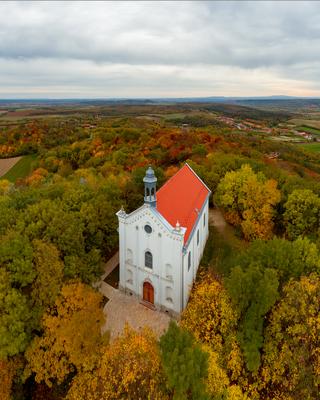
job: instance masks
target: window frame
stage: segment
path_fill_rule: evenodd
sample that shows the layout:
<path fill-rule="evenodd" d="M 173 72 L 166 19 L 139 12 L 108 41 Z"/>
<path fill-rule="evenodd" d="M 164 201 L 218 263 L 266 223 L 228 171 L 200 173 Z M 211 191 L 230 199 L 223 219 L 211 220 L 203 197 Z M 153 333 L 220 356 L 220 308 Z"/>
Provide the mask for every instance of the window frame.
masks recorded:
<path fill-rule="evenodd" d="M 144 226 L 144 230 L 149 236 L 151 234 L 153 230 L 150 224 L 146 223 Z M 148 228 L 150 228 L 150 232 L 147 231 Z"/>
<path fill-rule="evenodd" d="M 152 253 L 148 250 L 146 250 L 145 253 L 144 262 L 145 268 L 152 269 L 153 269 L 153 257 Z"/>

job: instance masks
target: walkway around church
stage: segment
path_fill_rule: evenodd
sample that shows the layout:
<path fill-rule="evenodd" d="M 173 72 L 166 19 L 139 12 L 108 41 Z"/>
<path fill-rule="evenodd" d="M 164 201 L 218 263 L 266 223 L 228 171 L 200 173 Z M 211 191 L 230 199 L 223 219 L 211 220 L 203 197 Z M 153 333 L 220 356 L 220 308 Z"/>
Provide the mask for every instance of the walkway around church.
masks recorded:
<path fill-rule="evenodd" d="M 119 252 L 116 252 L 113 257 L 111 257 L 105 265 L 104 272 L 102 276 L 101 275 L 101 280 L 102 282 L 119 264 Z"/>
<path fill-rule="evenodd" d="M 115 339 L 117 336 L 121 335 L 126 323 L 136 330 L 139 330 L 146 326 L 150 327 L 159 338 L 166 330 L 171 318 L 167 314 L 149 309 L 140 303 L 135 297 L 126 295 L 103 281 L 119 264 L 119 253 L 117 253 L 105 264 L 105 271 L 101 278 L 101 280 L 97 285 L 100 291 L 108 300 L 104 307 L 104 313 L 106 317 L 106 322 L 102 330 L 104 333 L 106 330 L 110 331 L 110 336 L 111 340 Z"/>

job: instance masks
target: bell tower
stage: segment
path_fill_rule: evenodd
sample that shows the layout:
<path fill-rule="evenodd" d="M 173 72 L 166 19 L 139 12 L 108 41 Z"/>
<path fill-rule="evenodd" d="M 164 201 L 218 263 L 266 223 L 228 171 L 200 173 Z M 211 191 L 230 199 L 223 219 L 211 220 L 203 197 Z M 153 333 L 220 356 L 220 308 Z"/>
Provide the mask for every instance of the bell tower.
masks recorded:
<path fill-rule="evenodd" d="M 144 200 L 145 204 L 149 204 L 151 206 L 156 207 L 156 185 L 157 179 L 153 170 L 150 165 L 148 169 L 147 169 L 145 177 L 143 178 L 144 186 Z"/>

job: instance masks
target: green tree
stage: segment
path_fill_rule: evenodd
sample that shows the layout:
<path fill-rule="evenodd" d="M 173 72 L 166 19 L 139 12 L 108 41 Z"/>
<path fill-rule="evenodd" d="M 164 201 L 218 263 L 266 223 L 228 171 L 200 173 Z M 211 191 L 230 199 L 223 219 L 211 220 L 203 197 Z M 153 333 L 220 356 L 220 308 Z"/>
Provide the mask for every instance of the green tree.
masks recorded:
<path fill-rule="evenodd" d="M 27 298 L 20 292 L 11 286 L 9 273 L 2 268 L 0 268 L 0 359 L 15 355 L 25 350 L 31 338 L 31 328 L 30 323 L 31 315 Z"/>
<path fill-rule="evenodd" d="M 46 242 L 50 242 L 56 246 L 63 260 L 65 266 L 64 271 L 65 276 L 69 278 L 79 278 L 85 282 L 92 282 L 100 273 L 101 263 L 99 251 L 86 246 L 84 235 L 84 225 L 78 212 L 66 211 L 63 208 L 63 202 L 45 199 L 35 204 L 29 205 L 17 221 L 17 229 L 25 236 L 31 240 L 40 239 Z"/>
<path fill-rule="evenodd" d="M 245 270 L 250 264 L 255 263 L 264 268 L 272 268 L 277 270 L 279 278 L 282 284 L 292 277 L 298 278 L 302 275 L 306 275 L 312 272 L 320 272 L 320 255 L 319 250 L 316 245 L 306 238 L 299 238 L 292 242 L 279 238 L 274 238 L 268 241 L 257 240 L 251 243 L 248 249 L 240 254 L 235 260 L 235 264 L 240 266 Z"/>
<path fill-rule="evenodd" d="M 306 189 L 301 190 L 294 190 L 289 196 L 287 201 L 284 206 L 285 207 L 284 218 L 287 234 L 290 239 L 294 239 L 301 235 L 305 235 L 313 233 L 320 229 L 320 198 L 313 191 Z"/>
<path fill-rule="evenodd" d="M 0 235 L 4 235 L 7 229 L 13 227 L 17 217 L 17 212 L 14 208 L 12 203 L 12 199 L 8 196 L 0 196 Z"/>
<path fill-rule="evenodd" d="M 252 372 L 257 371 L 260 364 L 260 353 L 263 343 L 263 336 L 264 320 L 266 315 L 275 303 L 278 298 L 278 288 L 279 284 L 276 270 L 269 268 L 265 269 L 258 264 L 250 264 L 248 268 L 245 270 L 238 266 L 232 269 L 230 277 L 226 279 L 226 285 L 233 300 L 240 313 L 240 319 L 238 331 L 239 340 L 244 356 L 248 370 Z"/>
<path fill-rule="evenodd" d="M 89 249 L 98 248 L 105 256 L 109 256 L 116 247 L 118 243 L 117 224 L 117 220 L 115 214 L 113 205 L 107 200 L 103 194 L 98 194 L 89 202 L 83 203 L 80 210 L 80 215 L 84 228 L 83 233 L 86 245 Z"/>
<path fill-rule="evenodd" d="M 17 223 L 19 230 L 23 231 L 29 239 L 43 239 L 47 241 L 50 241 L 55 244 L 63 256 L 73 254 L 71 255 L 82 254 L 84 246 L 84 241 L 82 233 L 83 227 L 79 218 L 76 214 L 64 211 L 62 202 L 53 201 L 45 199 L 27 208 Z"/>
<path fill-rule="evenodd" d="M 195 342 L 193 337 L 189 332 L 178 327 L 176 323 L 171 321 L 167 332 L 161 337 L 160 342 L 161 355 L 163 367 L 167 378 L 167 385 L 173 392 L 173 400 L 179 400 L 192 399 L 197 400 L 208 398 L 205 392 L 205 382 L 208 372 L 208 354 L 202 350 L 200 345 Z"/>
<path fill-rule="evenodd" d="M 0 245 L 0 265 L 10 272 L 10 279 L 19 286 L 23 287 L 31 283 L 34 279 L 36 274 L 34 270 L 32 261 L 33 255 L 33 251 L 32 246 L 27 236 L 15 231 L 11 231 L 1 238 Z"/>

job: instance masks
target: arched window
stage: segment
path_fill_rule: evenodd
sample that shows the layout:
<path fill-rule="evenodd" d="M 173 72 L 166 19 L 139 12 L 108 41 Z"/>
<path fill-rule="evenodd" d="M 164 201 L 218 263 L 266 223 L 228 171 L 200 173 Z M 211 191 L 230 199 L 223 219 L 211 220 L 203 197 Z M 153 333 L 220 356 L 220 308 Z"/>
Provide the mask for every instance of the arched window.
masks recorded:
<path fill-rule="evenodd" d="M 133 283 L 133 272 L 129 269 L 127 269 L 127 283 L 132 285 Z"/>
<path fill-rule="evenodd" d="M 151 196 L 154 196 L 154 193 L 155 191 L 153 187 L 151 189 Z"/>
<path fill-rule="evenodd" d="M 134 264 L 133 263 L 133 254 L 132 250 L 128 248 L 127 250 L 126 263 L 130 265 Z"/>
<path fill-rule="evenodd" d="M 171 280 L 173 279 L 172 274 L 173 273 L 172 270 L 172 266 L 170 264 L 166 264 L 166 278 Z"/>
<path fill-rule="evenodd" d="M 145 254 L 145 267 L 152 269 L 153 267 L 153 260 L 152 253 L 150 251 L 146 251 Z"/>
<path fill-rule="evenodd" d="M 190 270 L 191 264 L 191 251 L 189 251 L 188 256 L 188 272 Z"/>
<path fill-rule="evenodd" d="M 170 287 L 166 287 L 165 295 L 166 297 L 166 301 L 169 303 L 173 303 L 173 289 Z"/>
<path fill-rule="evenodd" d="M 150 195 L 150 190 L 147 186 L 146 191 L 146 197 L 149 197 Z"/>
<path fill-rule="evenodd" d="M 197 245 L 199 245 L 199 229 L 197 232 Z"/>
<path fill-rule="evenodd" d="M 204 227 L 206 223 L 206 215 L 204 212 L 203 225 Z"/>

